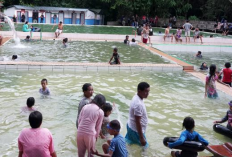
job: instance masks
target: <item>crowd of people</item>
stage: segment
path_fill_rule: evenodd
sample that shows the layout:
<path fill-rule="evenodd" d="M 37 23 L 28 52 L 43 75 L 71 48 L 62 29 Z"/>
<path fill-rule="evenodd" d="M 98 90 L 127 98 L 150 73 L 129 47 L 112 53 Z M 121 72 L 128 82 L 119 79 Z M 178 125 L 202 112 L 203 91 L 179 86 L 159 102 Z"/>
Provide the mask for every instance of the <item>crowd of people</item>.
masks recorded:
<path fill-rule="evenodd" d="M 121 125 L 117 119 L 113 120 L 110 120 L 110 115 L 115 106 L 107 103 L 104 95 L 98 94 L 92 98 L 94 92 L 94 88 L 90 83 L 86 83 L 82 86 L 83 96 L 78 107 L 76 120 L 77 136 L 76 140 L 78 156 L 83 157 L 88 153 L 88 157 L 92 157 L 94 155 L 106 157 L 127 157 L 128 155 L 126 144 L 135 144 L 141 146 L 145 149 L 149 146 L 146 136 L 146 132 L 148 124 L 148 117 L 146 107 L 143 100 L 149 96 L 150 86 L 147 82 L 140 82 L 137 86 L 137 92 L 134 96 L 131 101 L 128 115 L 127 132 L 125 136 L 120 133 Z M 50 156 L 55 157 L 57 156 L 55 151 L 52 133 L 47 129 L 42 127 L 43 115 L 34 107 L 35 101 L 34 97 L 29 97 L 26 102 L 27 106 L 22 107 L 22 112 L 30 112 L 29 119 L 30 128 L 26 128 L 22 130 L 18 138 L 19 157 L 28 156 L 41 156 L 46 157 Z M 205 90 L 204 97 L 217 98 L 218 96 L 215 82 L 218 81 L 226 85 L 231 87 L 231 79 L 232 75 L 231 64 L 227 62 L 224 69 L 217 74 L 217 68 L 213 63 L 209 68 L 209 73 L 206 77 Z M 184 130 L 177 141 L 168 143 L 168 148 L 173 148 L 184 143 L 185 140 L 192 141 L 196 139 L 201 142 L 206 146 L 210 143 L 194 130 L 195 126 L 194 118 L 188 117 L 183 119 L 183 126 Z M 174 40 L 182 42 L 182 28 L 186 31 L 185 32 L 186 42 L 190 42 L 190 31 L 194 28 L 187 20 L 183 27 L 177 29 L 176 33 L 172 34 L 170 32 L 170 24 L 165 30 L 163 39 L 170 37 L 172 42 Z M 143 16 L 142 20 L 144 25 L 138 28 L 141 35 L 141 41 L 144 43 L 151 42 L 150 35 L 152 31 L 150 25 L 153 21 L 154 25 L 158 20 L 149 20 L 150 24 L 147 23 L 148 18 Z M 227 129 L 232 130 L 232 101 L 228 103 L 229 109 L 226 113 L 225 117 L 220 120 L 215 121 L 214 123 L 222 123 L 228 121 Z M 171 153 L 173 157 L 183 157 L 190 156 L 197 157 L 197 152 L 182 150 L 184 151 L 172 151 Z M 41 82 L 40 94 L 46 97 L 52 95 L 48 87 L 48 79 L 42 79 Z M 118 48 L 114 47 L 112 56 L 109 61 L 109 64 L 121 64 Z M 103 154 L 99 153 L 95 148 L 96 142 L 98 138 L 106 139 L 106 142 L 102 146 Z M 57 26 L 55 34 L 56 38 L 62 33 L 63 28 L 62 21 L 58 25 L 54 25 L 52 29 Z M 194 29 L 194 42 L 198 37 L 202 44 L 202 35 L 197 27 Z M 129 36 L 125 36 L 124 44 L 132 45 L 136 45 L 137 43 L 134 38 L 130 41 Z M 22 28 L 30 32 L 33 27 L 29 28 L 27 21 Z M 131 21 L 134 26 L 138 25 L 138 21 L 134 16 Z M 64 47 L 67 47 L 68 37 L 62 40 Z M 206 70 L 208 68 L 205 62 L 201 66 L 201 70 Z M 202 52 L 199 50 L 195 57 L 202 58 Z M 13 55 L 11 60 L 16 60 L 18 55 Z M 175 24 L 176 19 L 173 17 L 170 21 Z M 222 81 L 218 78 L 223 75 Z M 25 39 L 30 41 L 30 36 Z"/>
<path fill-rule="evenodd" d="M 106 103 L 105 95 L 99 94 L 95 95 L 93 99 L 92 98 L 94 91 L 92 84 L 86 83 L 82 86 L 83 96 L 78 106 L 77 111 L 76 123 L 77 133 L 76 139 L 78 156 L 80 157 L 84 157 L 87 151 L 88 157 L 98 156 L 107 157 L 128 157 L 127 143 L 129 145 L 135 144 L 141 146 L 144 150 L 149 147 L 148 141 L 146 137 L 146 132 L 148 124 L 148 117 L 146 107 L 144 100 L 149 96 L 150 86 L 147 82 L 140 82 L 137 87 L 137 92 L 133 97 L 130 103 L 129 112 L 129 116 L 127 124 L 127 132 L 125 136 L 120 133 L 121 125 L 117 119 L 113 120 L 110 120 L 110 115 L 116 106 L 115 104 Z M 26 102 L 27 106 L 22 107 L 22 112 L 26 112 L 30 114 L 28 118 L 31 128 L 26 128 L 22 130 L 18 138 L 19 157 L 28 156 L 57 157 L 54 146 L 54 140 L 51 132 L 46 128 L 42 128 L 43 117 L 41 112 L 34 108 L 35 100 L 33 97 L 29 97 Z M 181 145 L 186 141 L 198 141 L 203 143 L 206 148 L 209 142 L 202 137 L 195 129 L 195 120 L 191 117 L 185 117 L 182 124 L 185 129 L 181 134 L 177 141 L 168 143 L 168 147 L 171 148 Z M 217 67 L 211 64 L 209 74 L 206 79 L 206 95 L 211 98 L 218 96 L 214 89 L 217 78 L 215 72 Z M 228 121 L 227 129 L 232 130 L 232 101 L 228 103 L 229 109 L 221 120 L 214 121 L 214 123 L 222 123 Z M 186 150 L 180 151 L 171 151 L 172 157 L 197 157 L 198 153 L 196 151 Z M 52 95 L 48 87 L 47 88 L 48 83 L 47 79 L 41 79 L 41 87 L 38 92 L 45 97 Z M 221 70 L 224 75 L 226 83 L 231 85 L 231 80 L 232 72 L 230 68 L 230 64 L 226 63 L 226 69 Z M 98 138 L 106 139 L 102 146 L 103 154 L 98 152 L 95 146 Z"/>
<path fill-rule="evenodd" d="M 147 16 L 149 15 L 145 16 L 145 15 L 141 17 L 140 18 L 137 14 L 134 16 L 126 16 L 122 15 L 122 17 L 120 19 L 120 24 L 123 26 L 134 26 L 136 29 L 139 25 L 143 25 L 148 24 L 155 27 L 158 26 L 158 23 L 159 17 L 157 16 L 153 17 L 155 18 L 151 17 Z"/>
<path fill-rule="evenodd" d="M 217 31 L 221 31 L 222 33 L 222 35 L 227 36 L 228 35 L 230 30 L 232 30 L 232 25 L 228 23 L 228 21 L 223 18 L 222 19 L 220 22 L 217 18 L 216 23 L 214 26 L 215 30 L 215 34 Z"/>
<path fill-rule="evenodd" d="M 190 39 L 191 31 L 193 28 L 193 26 L 189 23 L 188 19 L 185 24 L 181 27 L 183 28 L 178 27 L 176 31 L 176 33 L 172 33 L 171 35 L 170 30 L 171 26 L 170 28 L 169 24 L 165 30 L 164 37 L 163 37 L 165 42 L 165 39 L 170 37 L 171 38 L 171 42 L 173 41 L 173 37 L 178 43 L 178 41 L 182 42 L 182 28 L 184 29 L 185 33 L 186 42 L 190 42 Z M 194 43 L 196 39 L 200 39 L 201 43 L 203 43 L 202 39 L 203 37 L 202 33 L 200 32 L 199 28 L 195 28 L 194 33 L 193 31 L 193 35 Z"/>

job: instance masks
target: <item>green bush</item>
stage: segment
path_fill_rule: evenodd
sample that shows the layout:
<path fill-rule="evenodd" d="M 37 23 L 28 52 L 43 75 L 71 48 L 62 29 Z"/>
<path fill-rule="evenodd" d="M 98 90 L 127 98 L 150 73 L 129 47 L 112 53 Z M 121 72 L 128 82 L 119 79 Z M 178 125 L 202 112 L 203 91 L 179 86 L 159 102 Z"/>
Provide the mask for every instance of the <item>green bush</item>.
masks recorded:
<path fill-rule="evenodd" d="M 184 20 L 185 20 L 187 19 L 183 16 L 178 16 L 177 19 Z"/>
<path fill-rule="evenodd" d="M 200 20 L 198 17 L 194 16 L 191 16 L 187 19 L 196 21 Z"/>

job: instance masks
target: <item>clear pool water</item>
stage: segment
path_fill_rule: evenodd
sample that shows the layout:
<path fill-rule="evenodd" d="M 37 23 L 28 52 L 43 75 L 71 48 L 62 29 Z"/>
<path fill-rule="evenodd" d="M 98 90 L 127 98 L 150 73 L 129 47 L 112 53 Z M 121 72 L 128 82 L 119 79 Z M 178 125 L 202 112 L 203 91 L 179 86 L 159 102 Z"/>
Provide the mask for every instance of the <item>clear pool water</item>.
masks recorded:
<path fill-rule="evenodd" d="M 176 57 L 182 60 L 192 64 L 194 65 L 196 70 L 199 70 L 200 67 L 203 62 L 206 62 L 208 66 L 208 68 L 211 64 L 215 64 L 217 66 L 218 70 L 220 70 L 225 67 L 224 66 L 225 62 L 231 62 L 232 64 L 232 60 L 231 53 L 227 52 L 202 52 L 202 54 L 203 58 L 196 58 L 195 56 L 197 52 L 178 52 L 166 51 L 164 52 L 174 57 Z"/>
<path fill-rule="evenodd" d="M 113 52 L 113 48 L 117 46 L 121 61 L 121 62 L 126 63 L 169 63 L 169 61 L 165 60 L 159 56 L 153 54 L 149 51 L 139 46 L 129 46 L 122 43 L 116 42 L 105 42 L 83 41 L 74 41 L 68 42 L 68 48 L 63 48 L 62 41 L 43 41 L 21 42 L 23 45 L 19 46 L 15 45 L 15 44 L 12 40 L 2 47 L 0 47 L 0 56 L 5 56 L 9 58 L 15 54 L 19 55 L 19 60 L 24 61 L 31 61 L 54 62 L 109 62 Z"/>
<path fill-rule="evenodd" d="M 44 117 L 42 127 L 48 128 L 52 133 L 54 138 L 55 148 L 58 156 L 64 156 L 73 157 L 77 156 L 76 139 L 76 129 L 75 124 L 78 105 L 82 95 L 81 87 L 84 83 L 89 82 L 93 84 L 95 94 L 100 93 L 106 96 L 107 101 L 116 103 L 118 110 L 116 110 L 110 115 L 111 120 L 116 119 L 120 120 L 122 124 L 122 129 L 121 133 L 124 137 L 126 133 L 126 125 L 128 117 L 130 101 L 136 92 L 137 84 L 142 81 L 147 81 L 151 86 L 150 96 L 145 101 L 149 119 L 149 123 L 147 131 L 147 135 L 150 146 L 145 155 L 138 146 L 127 146 L 131 157 L 150 156 L 161 157 L 169 157 L 171 150 L 165 147 L 162 142 L 163 138 L 167 136 L 179 136 L 182 130 L 182 122 L 185 116 L 192 116 L 196 122 L 196 130 L 206 139 L 212 144 L 221 144 L 225 142 L 232 142 L 232 140 L 216 133 L 212 130 L 213 121 L 222 118 L 225 114 L 228 108 L 227 104 L 231 98 L 223 93 L 219 92 L 220 99 L 216 100 L 204 99 L 204 84 L 194 77 L 186 73 L 156 73 L 146 72 L 132 73 L 128 72 L 108 73 L 83 72 L 73 73 L 56 73 L 36 71 L 30 73 L 21 71 L 1 71 L 0 74 L 0 120 L 0 156 L 17 156 L 18 151 L 17 144 L 17 139 L 21 129 L 29 127 L 28 116 L 20 113 L 21 107 L 25 106 L 26 99 L 31 96 L 35 97 L 35 105 L 42 113 Z M 48 86 L 52 93 L 51 98 L 45 99 L 40 97 L 38 91 L 41 86 L 39 81 L 43 78 L 48 78 Z M 97 147 L 100 151 L 102 140 L 98 140 Z M 210 154 L 206 151 L 200 155 Z"/>

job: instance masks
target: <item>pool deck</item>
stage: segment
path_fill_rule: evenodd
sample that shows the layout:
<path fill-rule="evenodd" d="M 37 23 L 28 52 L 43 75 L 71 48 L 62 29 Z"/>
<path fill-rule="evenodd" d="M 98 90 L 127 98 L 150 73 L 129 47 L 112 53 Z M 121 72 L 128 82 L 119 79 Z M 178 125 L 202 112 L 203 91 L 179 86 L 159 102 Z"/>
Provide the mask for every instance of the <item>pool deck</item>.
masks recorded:
<path fill-rule="evenodd" d="M 73 33 L 63 33 L 55 40 L 61 40 L 64 38 L 68 38 L 73 41 L 76 40 L 92 40 L 96 41 L 98 40 L 117 41 L 121 41 L 121 42 L 125 39 L 125 35 L 107 34 L 93 34 Z M 182 44 L 186 44 L 205 45 L 216 45 L 220 46 L 221 45 L 232 46 L 232 39 L 230 38 L 203 38 L 203 44 L 201 44 L 199 39 L 196 39 L 196 42 L 194 42 L 192 36 L 190 39 L 190 43 L 188 42 L 187 44 L 185 41 L 185 37 L 182 37 L 183 41 Z M 172 43 L 170 38 L 167 38 L 165 42 L 163 40 L 163 36 L 161 35 L 153 35 L 155 36 L 150 36 L 151 40 L 151 43 L 159 44 L 176 44 L 175 40 L 174 38 Z M 40 39 L 41 36 L 43 40 L 46 39 L 52 40 L 55 38 L 55 34 L 50 32 L 41 32 L 43 33 L 37 32 L 33 32 L 32 34 L 32 38 L 35 39 Z M 27 35 L 31 36 L 30 32 L 22 32 L 18 31 L 17 34 L 19 38 L 24 39 Z M 12 31 L 1 31 L 1 35 L 4 37 L 12 37 L 13 34 Z M 141 36 L 140 36 L 129 34 L 128 33 L 130 41 L 133 38 L 138 41 L 141 41 Z"/>

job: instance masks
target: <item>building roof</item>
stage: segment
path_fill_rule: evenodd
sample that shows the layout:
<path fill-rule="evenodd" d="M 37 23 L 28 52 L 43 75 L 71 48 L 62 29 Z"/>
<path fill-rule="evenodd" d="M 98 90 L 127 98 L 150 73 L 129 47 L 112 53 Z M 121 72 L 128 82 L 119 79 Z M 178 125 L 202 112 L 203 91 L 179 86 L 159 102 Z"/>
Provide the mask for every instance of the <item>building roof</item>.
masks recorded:
<path fill-rule="evenodd" d="M 32 7 L 19 5 L 11 5 L 13 6 L 9 6 L 8 8 L 15 7 L 16 9 L 20 9 L 21 11 L 21 9 L 30 10 L 39 10 L 37 11 L 42 10 L 51 12 L 56 11 L 84 11 L 84 12 L 88 11 L 88 9 L 82 8 L 72 8 L 56 7 L 40 6 L 36 6 Z"/>
<path fill-rule="evenodd" d="M 15 7 L 17 9 L 21 9 L 30 10 L 34 10 L 34 8 L 32 7 L 19 5 L 12 5 L 14 6 L 10 6 L 7 8 Z"/>
<path fill-rule="evenodd" d="M 102 13 L 101 9 L 88 9 L 91 11 L 95 13 L 100 14 Z"/>

